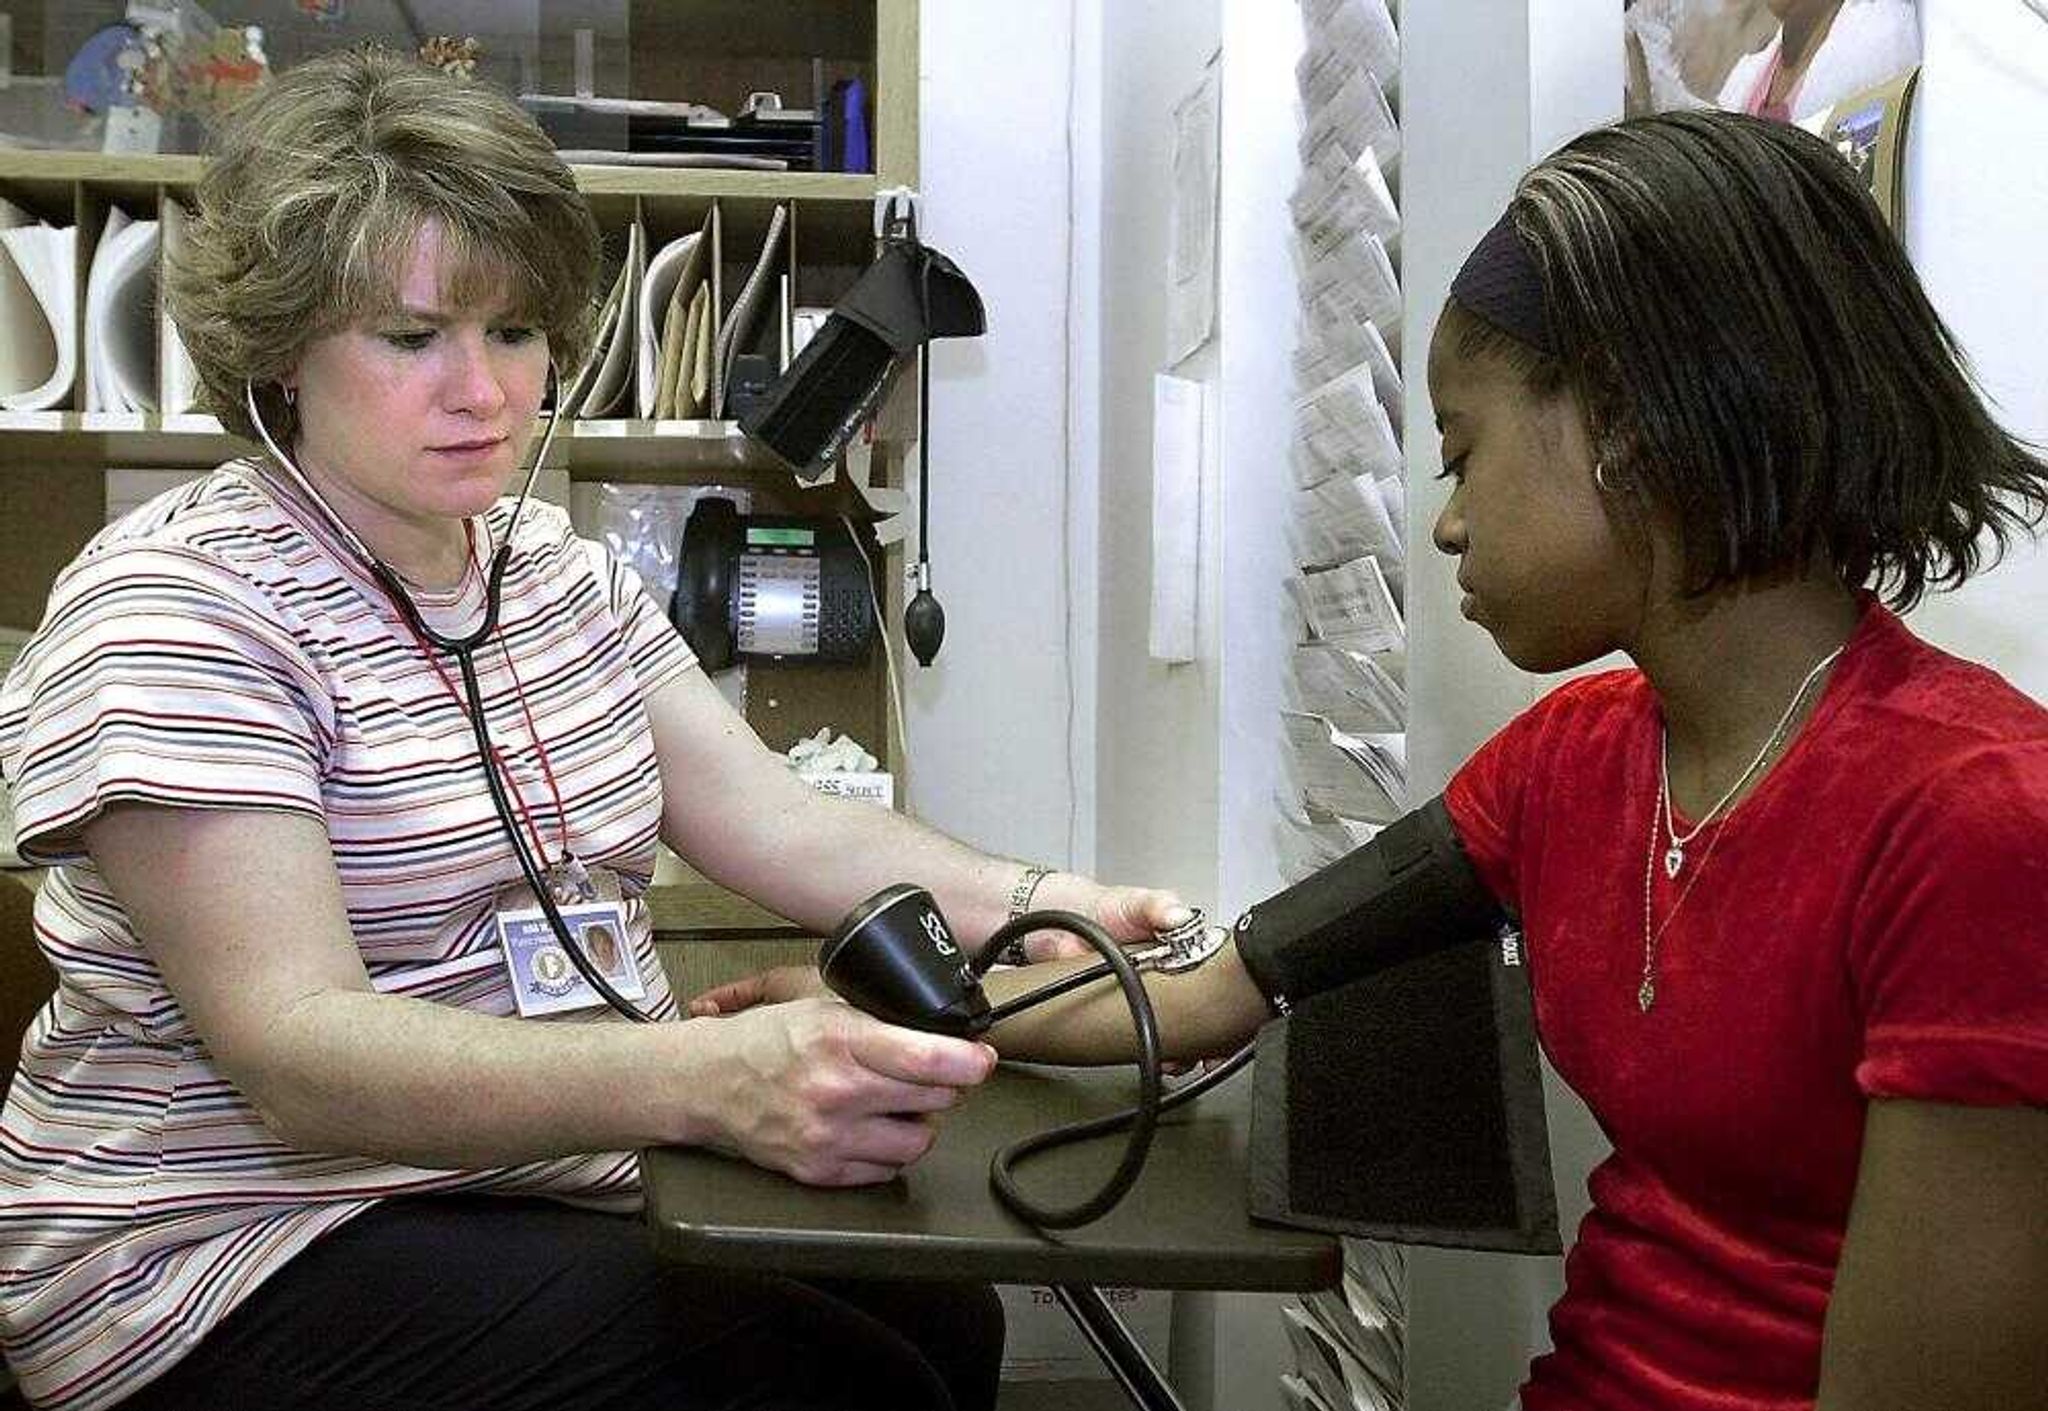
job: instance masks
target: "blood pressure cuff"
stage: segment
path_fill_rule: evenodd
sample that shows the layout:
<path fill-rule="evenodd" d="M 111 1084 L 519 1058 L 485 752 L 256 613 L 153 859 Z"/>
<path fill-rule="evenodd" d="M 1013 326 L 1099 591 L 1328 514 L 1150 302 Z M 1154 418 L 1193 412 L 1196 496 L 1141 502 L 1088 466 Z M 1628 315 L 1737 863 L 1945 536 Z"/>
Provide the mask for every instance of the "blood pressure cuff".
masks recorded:
<path fill-rule="evenodd" d="M 1286 1017 L 1266 1025 L 1257 1038 L 1248 1162 L 1247 1209 L 1259 1221 L 1402 1243 L 1541 1254 L 1558 1254 L 1560 1243 L 1531 996 L 1518 937 L 1505 937 L 1424 954 L 1301 1000 Z"/>
<path fill-rule="evenodd" d="M 1251 1214 L 1266 1221 L 1391 1241 L 1551 1254 L 1560 1247 L 1532 1002 L 1520 937 L 1502 926 L 1508 916 L 1479 878 L 1440 798 L 1403 818 L 1342 859 L 1247 912 L 1235 929 L 1239 952 L 1254 982 L 1286 1016 L 1266 1026 L 1257 1039 L 1248 1199 Z"/>
<path fill-rule="evenodd" d="M 1245 912 L 1235 926 L 1235 942 L 1250 978 L 1278 1010 L 1406 960 L 1491 936 L 1507 916 L 1468 858 L 1440 796 L 1392 824 L 1345 857 Z"/>

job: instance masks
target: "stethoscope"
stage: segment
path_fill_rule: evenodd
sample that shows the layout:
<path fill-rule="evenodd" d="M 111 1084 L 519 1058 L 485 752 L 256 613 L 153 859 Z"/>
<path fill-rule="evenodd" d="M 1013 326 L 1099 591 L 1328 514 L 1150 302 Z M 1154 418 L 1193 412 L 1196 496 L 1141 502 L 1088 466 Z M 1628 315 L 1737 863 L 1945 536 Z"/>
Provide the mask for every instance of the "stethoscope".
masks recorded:
<path fill-rule="evenodd" d="M 398 574 L 387 566 L 334 510 L 269 433 L 256 404 L 253 383 L 245 380 L 245 409 L 270 455 L 350 546 L 424 647 L 452 656 L 458 665 L 464 707 L 475 739 L 493 808 L 512 848 L 515 859 L 554 936 L 580 975 L 615 1011 L 636 1022 L 650 1023 L 656 1020 L 617 991 L 585 953 L 561 913 L 550 884 L 528 846 L 489 739 L 474 654 L 496 630 L 501 604 L 501 589 L 516 529 L 535 481 L 556 434 L 564 401 L 558 372 L 551 359 L 549 366 L 550 407 L 546 428 L 523 483 L 501 543 L 491 555 L 485 573 L 484 612 L 477 626 L 462 636 L 448 636 L 427 623 Z M 583 391 L 584 377 L 579 377 L 570 397 Z"/>

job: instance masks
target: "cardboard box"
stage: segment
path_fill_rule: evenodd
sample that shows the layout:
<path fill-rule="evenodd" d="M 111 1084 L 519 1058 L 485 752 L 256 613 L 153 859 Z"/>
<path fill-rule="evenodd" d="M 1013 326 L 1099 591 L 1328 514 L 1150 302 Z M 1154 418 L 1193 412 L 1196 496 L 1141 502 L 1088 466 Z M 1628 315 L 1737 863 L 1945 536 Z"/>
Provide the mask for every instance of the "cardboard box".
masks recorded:
<path fill-rule="evenodd" d="M 1106 1379 L 1111 1375 L 1048 1286 L 999 1286 L 1007 1323 L 1002 1377 L 1012 1381 L 1072 1381 Z M 1167 1368 L 1172 1308 L 1171 1291 L 1128 1288 L 1103 1288 L 1102 1293 L 1161 1372 Z"/>
<path fill-rule="evenodd" d="M 820 792 L 877 803 L 886 808 L 893 808 L 893 775 L 887 772 L 843 772 L 802 777 Z"/>

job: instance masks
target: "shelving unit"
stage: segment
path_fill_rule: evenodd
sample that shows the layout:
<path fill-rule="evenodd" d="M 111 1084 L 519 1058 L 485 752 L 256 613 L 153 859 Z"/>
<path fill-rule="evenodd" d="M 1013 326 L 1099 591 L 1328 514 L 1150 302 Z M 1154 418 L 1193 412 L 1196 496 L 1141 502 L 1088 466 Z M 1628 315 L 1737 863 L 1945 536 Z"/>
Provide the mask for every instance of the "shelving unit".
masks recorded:
<path fill-rule="evenodd" d="M 1295 528 L 1291 586 L 1299 588 L 1307 637 L 1296 650 L 1287 692 L 1300 708 L 1287 725 L 1286 880 L 1300 881 L 1377 833 L 1406 803 L 1405 477 L 1400 341 L 1402 314 L 1399 91 L 1402 42 L 1389 0 L 1300 0 L 1305 49 L 1295 69 L 1303 121 L 1296 149 L 1302 163 L 1290 209 L 1303 277 L 1296 352 Z M 1281 1377 L 1288 1397 L 1311 1394 L 1329 1406 L 1405 1408 L 1407 1257 L 1401 1244 L 1346 1238 L 1344 1288 L 1305 1295 L 1286 1314 L 1304 1332 L 1292 1338 L 1295 1365 Z M 1305 671 L 1304 652 L 1323 668 Z"/>
<path fill-rule="evenodd" d="M 696 0 L 682 6 L 635 0 L 626 6 L 582 9 L 630 27 L 629 45 L 612 33 L 598 92 L 709 102 L 733 111 L 751 90 L 781 87 L 807 96 L 814 73 L 861 75 L 870 85 L 874 173 L 852 173 L 590 165 L 572 167 L 617 261 L 636 217 L 656 240 L 696 226 L 715 203 L 724 226 L 728 292 L 735 263 L 751 252 L 778 204 L 790 210 L 793 305 L 830 306 L 872 258 L 874 195 L 917 180 L 918 1 Z M 206 469 L 257 448 L 225 433 L 212 416 L 0 410 L 0 625 L 30 629 L 40 618 L 49 583 L 104 521 L 107 468 Z M 747 489 L 757 509 L 826 515 L 869 513 L 857 494 L 841 483 L 805 491 L 730 420 L 565 419 L 540 480 L 540 493 L 565 502 L 572 481 L 727 484 Z M 0 149 L 0 195 L 54 224 L 76 228 L 81 325 L 88 261 L 113 203 L 136 215 L 157 215 L 169 201 L 187 202 L 206 165 L 199 156 Z M 820 666 L 787 659 L 750 664 L 745 715 L 771 748 L 781 749 L 828 724 L 856 738 L 900 774 L 885 657 L 879 646 L 863 667 Z M 788 934 L 788 924 L 692 875 L 652 897 L 658 928 L 666 932 Z M 564 64 L 573 25 L 594 22 L 572 5 L 543 6 L 531 79 L 544 92 L 571 92 Z M 889 552 L 877 565 L 885 619 L 901 616 L 900 554 Z M 876 483 L 901 484 L 903 447 L 876 446 Z"/>

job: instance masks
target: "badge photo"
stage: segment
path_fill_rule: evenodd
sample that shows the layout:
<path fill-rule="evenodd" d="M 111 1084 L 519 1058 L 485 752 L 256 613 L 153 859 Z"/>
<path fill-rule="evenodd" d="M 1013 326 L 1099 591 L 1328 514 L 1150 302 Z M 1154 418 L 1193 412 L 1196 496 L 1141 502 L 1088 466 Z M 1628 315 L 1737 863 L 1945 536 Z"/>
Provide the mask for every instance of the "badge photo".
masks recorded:
<path fill-rule="evenodd" d="M 600 1007 L 605 1003 L 577 969 L 539 907 L 500 910 L 496 917 L 497 933 L 506 959 L 515 1005 L 524 1018 Z M 632 950 L 622 906 L 613 901 L 560 909 L 566 927 L 594 968 L 625 998 L 640 999 L 647 993 Z"/>

